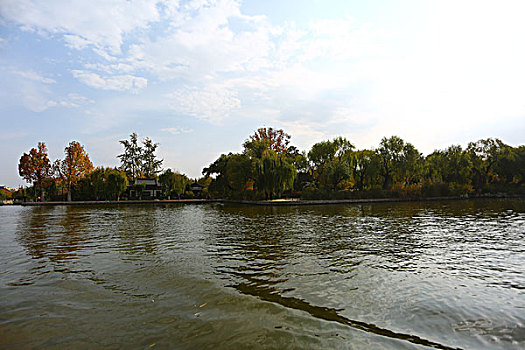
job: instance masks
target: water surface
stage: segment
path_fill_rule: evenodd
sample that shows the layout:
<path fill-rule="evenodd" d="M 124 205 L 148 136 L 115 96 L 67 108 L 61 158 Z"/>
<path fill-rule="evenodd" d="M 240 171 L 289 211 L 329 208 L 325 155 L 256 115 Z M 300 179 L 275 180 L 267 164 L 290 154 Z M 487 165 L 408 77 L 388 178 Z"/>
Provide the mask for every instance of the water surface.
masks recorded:
<path fill-rule="evenodd" d="M 126 348 L 135 349 L 158 348 L 201 349 L 270 348 L 415 349 L 419 348 L 518 349 L 525 347 L 525 200 L 479 200 L 475 201 L 341 205 L 301 207 L 255 207 L 217 204 L 211 205 L 0 207 L 0 348 Z"/>

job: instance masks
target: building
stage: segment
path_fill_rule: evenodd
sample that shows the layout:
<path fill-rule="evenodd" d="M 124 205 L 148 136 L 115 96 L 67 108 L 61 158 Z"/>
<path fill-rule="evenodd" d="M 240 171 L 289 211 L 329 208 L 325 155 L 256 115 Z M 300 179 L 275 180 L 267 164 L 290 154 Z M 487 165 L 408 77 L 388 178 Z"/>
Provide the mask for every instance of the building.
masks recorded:
<path fill-rule="evenodd" d="M 156 178 L 139 178 L 135 180 L 130 180 L 128 187 L 126 191 L 129 199 L 157 199 L 162 197 L 162 187 Z M 141 187 L 143 188 L 141 195 L 137 188 L 136 184 L 140 185 L 143 184 Z"/>
<path fill-rule="evenodd" d="M 206 187 L 196 182 L 195 182 L 190 185 L 189 184 L 189 189 L 193 192 L 194 196 L 198 198 L 201 198 L 203 189 Z"/>

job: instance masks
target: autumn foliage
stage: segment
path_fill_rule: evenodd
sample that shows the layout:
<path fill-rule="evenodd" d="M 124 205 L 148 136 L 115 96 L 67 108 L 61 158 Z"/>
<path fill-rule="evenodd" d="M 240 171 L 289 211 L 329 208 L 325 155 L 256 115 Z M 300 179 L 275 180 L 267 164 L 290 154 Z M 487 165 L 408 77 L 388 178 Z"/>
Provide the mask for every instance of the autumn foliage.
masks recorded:
<path fill-rule="evenodd" d="M 68 194 L 68 201 L 71 201 L 71 192 L 72 186 L 76 184 L 81 179 L 91 172 L 94 168 L 92 163 L 89 158 L 89 156 L 82 145 L 76 141 L 72 141 L 64 150 L 65 154 L 64 160 L 55 162 L 55 167 L 62 180 L 67 188 Z"/>
<path fill-rule="evenodd" d="M 44 142 L 39 142 L 37 148 L 32 148 L 29 153 L 25 153 L 21 156 L 18 167 L 19 173 L 20 176 L 29 183 L 33 183 L 35 187 L 40 188 L 42 198 L 44 194 L 43 187 L 43 180 L 52 175 L 52 169 L 50 161 L 47 154 L 48 150 Z"/>

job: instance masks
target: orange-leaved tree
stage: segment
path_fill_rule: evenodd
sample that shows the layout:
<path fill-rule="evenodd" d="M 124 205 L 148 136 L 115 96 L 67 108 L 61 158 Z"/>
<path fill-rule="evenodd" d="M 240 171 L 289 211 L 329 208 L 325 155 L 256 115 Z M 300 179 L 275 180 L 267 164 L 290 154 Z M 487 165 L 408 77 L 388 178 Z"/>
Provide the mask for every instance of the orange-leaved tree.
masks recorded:
<path fill-rule="evenodd" d="M 280 129 L 276 130 L 271 127 L 269 128 L 258 128 L 254 135 L 250 136 L 248 140 L 244 144 L 245 148 L 249 147 L 250 142 L 259 141 L 266 143 L 268 148 L 274 151 L 279 154 L 283 154 L 287 153 L 290 140 L 291 136 Z"/>
<path fill-rule="evenodd" d="M 71 141 L 68 146 L 64 148 L 65 156 L 64 160 L 56 162 L 56 169 L 63 182 L 67 189 L 67 200 L 71 202 L 71 189 L 77 182 L 91 172 L 94 168 L 92 163 L 89 158 L 89 156 L 82 145 L 75 141 Z"/>
<path fill-rule="evenodd" d="M 43 180 L 52 175 L 52 168 L 47 154 L 48 150 L 44 142 L 39 142 L 37 148 L 32 148 L 29 153 L 25 153 L 21 156 L 18 167 L 20 176 L 29 183 L 33 183 L 34 186 L 40 189 L 42 200 L 44 197 L 44 193 Z"/>

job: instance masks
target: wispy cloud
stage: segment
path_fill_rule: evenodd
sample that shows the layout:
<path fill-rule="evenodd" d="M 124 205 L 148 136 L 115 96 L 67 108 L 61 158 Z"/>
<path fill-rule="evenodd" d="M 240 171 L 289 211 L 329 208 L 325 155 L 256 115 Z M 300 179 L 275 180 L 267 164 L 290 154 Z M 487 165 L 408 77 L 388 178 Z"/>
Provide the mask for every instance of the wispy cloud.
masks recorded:
<path fill-rule="evenodd" d="M 189 128 L 177 128 L 174 127 L 170 128 L 164 128 L 160 130 L 163 132 L 167 132 L 173 135 L 175 135 L 191 133 L 193 132 L 193 129 Z"/>
<path fill-rule="evenodd" d="M 73 76 L 83 83 L 93 88 L 105 90 L 128 91 L 137 92 L 147 87 L 147 79 L 142 77 L 138 77 L 130 75 L 116 75 L 107 77 L 103 77 L 97 73 L 81 70 L 73 70 L 72 72 Z"/>
<path fill-rule="evenodd" d="M 27 71 L 14 71 L 13 73 L 24 78 L 35 81 L 40 82 L 46 84 L 50 84 L 55 83 L 57 82 L 53 79 L 44 77 L 35 72 L 31 70 Z"/>

